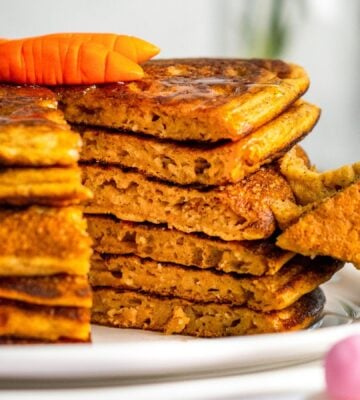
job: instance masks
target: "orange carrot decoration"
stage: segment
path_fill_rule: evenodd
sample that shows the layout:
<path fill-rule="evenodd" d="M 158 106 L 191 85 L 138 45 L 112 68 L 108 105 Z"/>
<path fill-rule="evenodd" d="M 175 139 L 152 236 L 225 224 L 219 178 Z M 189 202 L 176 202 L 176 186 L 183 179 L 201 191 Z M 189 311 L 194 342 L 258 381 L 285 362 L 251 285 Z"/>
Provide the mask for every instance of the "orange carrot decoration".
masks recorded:
<path fill-rule="evenodd" d="M 59 38 L 73 40 L 80 44 L 83 43 L 91 42 L 100 44 L 116 52 L 120 53 L 131 60 L 137 63 L 145 62 L 159 53 L 159 48 L 148 42 L 142 39 L 135 37 L 124 35 L 120 35 L 105 33 L 58 33 L 56 34 L 51 34 L 41 37 L 46 38 Z"/>
<path fill-rule="evenodd" d="M 64 84 L 91 84 L 142 79 L 144 70 L 137 64 L 147 60 L 158 53 L 159 49 L 153 45 L 141 39 L 123 35 L 105 34 L 69 33 L 62 33 L 15 40 L 0 39 L 0 81 L 28 84 L 57 85 Z"/>

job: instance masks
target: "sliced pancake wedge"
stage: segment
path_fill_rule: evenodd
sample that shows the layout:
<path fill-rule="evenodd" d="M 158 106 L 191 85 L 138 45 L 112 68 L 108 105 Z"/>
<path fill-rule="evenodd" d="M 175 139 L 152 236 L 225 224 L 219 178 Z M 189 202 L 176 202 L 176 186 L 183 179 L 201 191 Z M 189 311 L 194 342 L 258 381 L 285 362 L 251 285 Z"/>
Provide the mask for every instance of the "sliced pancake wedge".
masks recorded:
<path fill-rule="evenodd" d="M 180 334 L 204 337 L 214 337 L 291 331 L 306 328 L 318 320 L 321 316 L 325 301 L 325 298 L 320 288 L 304 296 L 292 305 L 283 310 L 263 313 L 244 307 L 237 307 L 221 304 L 196 304 L 182 299 L 153 296 L 148 294 L 129 291 L 124 291 L 107 288 L 102 288 L 94 290 L 94 305 L 92 311 L 92 322 L 98 324 L 124 328 L 134 328 L 164 332 L 168 334 Z"/>
<path fill-rule="evenodd" d="M 329 170 L 322 172 L 317 171 L 315 167 L 310 165 L 310 161 L 299 146 L 294 146 L 279 162 L 281 173 L 285 176 L 291 187 L 298 201 L 301 205 L 305 205 L 319 201 L 328 197 L 334 194 L 342 188 L 343 189 L 360 179 L 360 161 L 351 165 L 346 165 L 334 170 Z"/>
<path fill-rule="evenodd" d="M 18 301 L 4 299 L 0 299 L 0 343 L 1 337 L 5 337 L 5 343 L 8 338 L 24 340 L 29 339 L 42 340 L 51 342 L 63 339 L 82 341 L 89 341 L 90 335 L 90 309 L 86 308 L 46 306 L 30 304 Z"/>
<path fill-rule="evenodd" d="M 25 276 L 38 275 L 50 275 L 60 273 L 86 275 L 89 269 L 89 260 L 91 253 L 91 242 L 86 230 L 86 222 L 80 209 L 76 207 L 55 208 L 38 207 L 34 206 L 29 208 L 20 208 L 16 209 L 0 208 L 0 276 L 21 275 Z"/>
<path fill-rule="evenodd" d="M 313 257 L 317 255 L 326 255 L 341 260 L 353 263 L 360 267 L 360 179 L 344 189 L 314 205 L 310 210 L 301 215 L 299 219 L 281 234 L 277 239 L 277 245 L 282 248 Z"/>
<path fill-rule="evenodd" d="M 0 165 L 7 166 L 54 166 L 58 165 L 65 166 L 75 165 L 79 157 L 79 151 L 81 142 L 78 134 L 71 131 L 62 114 L 57 108 L 57 103 L 54 93 L 45 88 L 26 86 L 17 86 L 0 84 Z"/>
<path fill-rule="evenodd" d="M 19 206 L 35 204 L 38 205 L 63 206 L 82 203 L 85 200 L 91 198 L 91 192 L 81 184 L 81 175 L 78 166 L 71 168 L 8 168 L 0 169 L 0 205 L 12 205 Z"/>
<path fill-rule="evenodd" d="M 97 86 L 60 87 L 57 91 L 60 106 L 69 122 L 117 128 L 148 134 L 158 137 L 178 140 L 217 141 L 224 139 L 238 140 L 276 117 L 308 89 L 309 79 L 301 67 L 280 61 L 262 60 L 218 59 L 170 59 L 150 61 L 143 65 L 145 75 L 143 79 L 135 82 L 126 82 Z"/>
<path fill-rule="evenodd" d="M 82 165 L 83 182 L 94 194 L 94 199 L 85 204 L 84 211 L 89 214 L 112 214 L 121 219 L 138 222 L 146 221 L 159 224 L 164 222 L 169 226 L 185 232 L 202 232 L 210 236 L 215 236 L 225 240 L 255 240 L 270 237 L 276 228 L 276 221 L 271 208 L 272 203 L 282 202 L 286 205 L 294 200 L 293 193 L 284 178 L 273 167 L 263 168 L 236 184 L 202 190 L 189 187 L 180 187 L 148 179 L 139 173 L 127 172 L 119 168 L 93 165 Z"/>
<path fill-rule="evenodd" d="M 174 264 L 157 262 L 152 260 L 139 258 L 135 256 L 110 256 L 96 254 L 92 260 L 90 274 L 90 282 L 93 287 L 109 287 L 149 293 L 155 295 L 175 297 L 184 299 L 196 303 L 211 303 L 230 304 L 234 306 L 244 306 L 264 312 L 283 309 L 291 305 L 303 295 L 312 291 L 328 280 L 342 267 L 343 263 L 327 258 L 320 258 L 313 260 L 299 256 L 293 259 L 276 274 L 272 276 L 254 277 L 249 275 L 239 276 L 194 268 L 188 268 Z"/>
<path fill-rule="evenodd" d="M 0 299 L 6 299 L 41 305 L 54 306 L 85 307 L 90 308 L 92 304 L 92 296 L 88 280 L 86 275 L 82 276 L 69 275 L 61 274 L 62 275 L 42 276 L 0 276 Z"/>
<path fill-rule="evenodd" d="M 241 274 L 261 275 L 265 274 L 273 275 L 289 260 L 293 257 L 294 253 L 282 250 L 275 246 L 272 240 L 250 241 L 224 241 L 199 234 L 191 234 L 149 223 L 136 223 L 117 219 L 113 217 L 101 215 L 87 215 L 88 231 L 94 243 L 93 248 L 100 253 L 123 254 L 136 255 L 143 258 L 150 258 L 157 261 L 174 263 L 189 266 L 194 266 L 204 269 L 212 268 L 216 270 Z"/>
<path fill-rule="evenodd" d="M 173 141 L 161 141 L 145 136 L 140 136 L 129 133 L 81 126 L 75 129 L 82 133 L 83 145 L 80 159 L 85 162 L 97 162 L 118 165 L 135 169 L 143 174 L 182 185 L 190 184 L 213 185 L 219 185 L 237 182 L 283 154 L 310 131 L 316 123 L 320 113 L 318 107 L 299 101 L 285 112 L 253 133 L 236 142 L 227 142 L 217 145 L 183 144 Z"/>

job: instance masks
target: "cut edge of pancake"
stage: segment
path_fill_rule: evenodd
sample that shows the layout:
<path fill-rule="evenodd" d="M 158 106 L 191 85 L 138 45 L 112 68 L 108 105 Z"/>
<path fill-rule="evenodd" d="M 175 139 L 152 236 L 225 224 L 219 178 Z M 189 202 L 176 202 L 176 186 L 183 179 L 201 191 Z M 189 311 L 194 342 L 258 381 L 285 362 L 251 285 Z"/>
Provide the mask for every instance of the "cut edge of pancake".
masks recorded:
<path fill-rule="evenodd" d="M 164 298 L 128 291 L 122 291 L 111 289 L 97 289 L 94 293 L 94 306 L 92 312 L 92 322 L 99 324 L 117 327 L 141 329 L 159 331 L 169 334 L 182 334 L 203 337 L 215 337 L 237 335 L 291 331 L 306 328 L 317 321 L 321 316 L 325 301 L 322 291 L 318 289 L 304 296 L 295 303 L 284 310 L 265 313 L 256 312 L 244 307 L 233 307 L 226 305 L 192 303 L 184 300 Z"/>

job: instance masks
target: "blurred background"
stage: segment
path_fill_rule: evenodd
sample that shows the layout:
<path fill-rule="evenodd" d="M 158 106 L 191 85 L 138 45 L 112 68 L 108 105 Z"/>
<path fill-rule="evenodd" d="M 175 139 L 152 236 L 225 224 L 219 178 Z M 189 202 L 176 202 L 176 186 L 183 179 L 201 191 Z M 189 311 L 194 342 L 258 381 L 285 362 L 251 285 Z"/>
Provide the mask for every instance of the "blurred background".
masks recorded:
<path fill-rule="evenodd" d="M 81 31 L 122 33 L 140 36 L 158 45 L 162 49 L 160 57 L 197 57 L 201 56 L 248 57 L 266 57 L 281 58 L 298 63 L 305 67 L 310 75 L 312 83 L 306 98 L 322 107 L 322 117 L 314 131 L 304 142 L 304 146 L 319 169 L 334 168 L 343 164 L 354 162 L 360 159 L 360 0 L 142 0 L 0 0 L 0 37 L 13 38 L 62 31 Z"/>

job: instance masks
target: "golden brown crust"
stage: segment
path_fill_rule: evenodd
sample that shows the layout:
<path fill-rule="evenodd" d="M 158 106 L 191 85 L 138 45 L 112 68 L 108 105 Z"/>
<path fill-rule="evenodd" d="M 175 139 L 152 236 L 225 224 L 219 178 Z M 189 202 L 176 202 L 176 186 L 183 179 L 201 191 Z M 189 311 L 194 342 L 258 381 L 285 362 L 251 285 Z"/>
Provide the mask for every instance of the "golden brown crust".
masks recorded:
<path fill-rule="evenodd" d="M 179 264 L 187 266 L 194 266 L 205 269 L 212 268 L 221 271 L 242 274 L 262 275 L 266 274 L 273 275 L 289 260 L 293 257 L 293 253 L 284 251 L 275 246 L 272 240 L 250 241 L 234 241 L 228 242 L 198 234 L 185 233 L 159 225 L 129 222 L 106 216 L 92 215 L 87 215 L 88 231 L 94 242 L 94 249 L 100 253 L 125 254 L 133 254 L 145 258 L 149 257 L 154 260 Z"/>
<path fill-rule="evenodd" d="M 139 173 L 127 172 L 115 167 L 96 166 L 82 165 L 83 182 L 94 194 L 94 199 L 85 205 L 85 212 L 91 214 L 112 214 L 121 219 L 138 222 L 147 221 L 154 223 L 165 223 L 169 226 L 185 232 L 203 232 L 208 235 L 219 237 L 225 240 L 250 240 L 263 239 L 271 236 L 276 227 L 276 221 L 271 210 L 272 202 L 293 202 L 293 194 L 285 180 L 273 167 L 263 168 L 236 184 L 219 187 L 205 191 L 200 191 L 194 188 L 173 186 L 160 182 L 148 180 Z"/>
<path fill-rule="evenodd" d="M 279 236 L 276 244 L 282 248 L 294 251 L 298 253 L 310 256 L 325 255 L 338 259 L 360 265 L 360 180 L 330 197 L 317 204 L 309 211 L 303 214 L 296 223 L 292 225 Z"/>
<path fill-rule="evenodd" d="M 91 197 L 91 192 L 81 184 L 81 173 L 78 167 L 71 168 L 28 168 L 0 169 L 0 205 L 10 205 L 21 206 L 34 204 L 39 205 L 64 206 L 78 204 Z"/>
<path fill-rule="evenodd" d="M 37 115 L 46 109 L 56 109 L 57 105 L 57 100 L 55 94 L 50 90 L 44 87 L 29 85 L 17 85 L 0 83 L 0 97 L 1 101 L 0 106 L 3 114 L 9 115 L 11 116 L 17 108 L 17 107 L 21 109 L 21 115 L 30 116 L 35 116 Z"/>
<path fill-rule="evenodd" d="M 0 275 L 43 275 L 54 274 L 62 272 L 72 274 L 86 274 L 89 269 L 89 260 L 91 253 L 91 242 L 86 231 L 86 223 L 79 208 L 72 207 L 64 208 L 52 208 L 33 207 L 24 209 L 0 209 Z"/>
<path fill-rule="evenodd" d="M 62 87 L 57 90 L 60 106 L 64 111 L 66 119 L 73 123 L 80 123 L 111 127 L 149 134 L 157 137 L 184 140 L 217 141 L 221 139 L 237 140 L 253 131 L 278 115 L 305 92 L 309 84 L 308 77 L 302 68 L 292 64 L 287 64 L 281 61 L 258 60 L 222 59 L 172 59 L 151 61 L 143 65 L 145 76 L 141 81 L 88 87 Z"/>
<path fill-rule="evenodd" d="M 0 298 L 5 299 L 20 301 L 32 304 L 52 306 L 85 307 L 90 308 L 92 304 L 92 297 L 90 287 L 86 276 L 56 275 L 50 276 L 16 276 L 0 277 Z"/>
<path fill-rule="evenodd" d="M 56 110 L 57 102 L 54 94 L 48 89 L 30 86 L 17 86 L 0 84 L 0 165 L 13 166 L 49 166 L 60 165 L 67 166 L 76 164 L 79 156 L 80 140 L 79 135 L 71 131 L 60 111 Z"/>
<path fill-rule="evenodd" d="M 59 307 L 34 305 L 16 301 L 0 299 L 0 337 L 13 337 L 23 339 L 36 339 L 54 341 L 64 338 L 87 341 L 90 334 L 90 310 L 87 308 L 65 307 Z"/>
<path fill-rule="evenodd" d="M 170 334 L 179 334 L 204 337 L 213 337 L 252 334 L 291 331 L 306 328 L 320 318 L 325 301 L 325 297 L 320 289 L 304 296 L 295 303 L 284 310 L 263 313 L 251 310 L 245 307 L 234 307 L 222 304 L 198 304 L 179 299 L 162 298 L 134 292 L 109 289 L 97 289 L 94 293 L 94 306 L 92 310 L 92 322 L 98 324 L 126 328 L 135 328 L 160 331 Z"/>
<path fill-rule="evenodd" d="M 327 258 L 319 258 L 315 260 L 307 259 L 299 256 L 292 260 L 276 274 L 272 276 L 254 277 L 247 275 L 242 276 L 220 273 L 213 270 L 201 270 L 194 268 L 188 268 L 174 264 L 166 263 L 161 263 L 147 259 L 142 259 L 135 256 L 107 256 L 96 254 L 92 260 L 90 274 L 90 282 L 93 287 L 109 287 L 143 292 L 167 297 L 172 296 L 193 302 L 229 304 L 233 306 L 244 306 L 264 312 L 283 309 L 291 305 L 303 295 L 312 291 L 328 280 L 342 267 L 343 263 Z"/>
<path fill-rule="evenodd" d="M 268 163 L 282 155 L 312 129 L 320 114 L 319 108 L 304 102 L 299 101 L 282 114 L 253 133 L 248 135 L 239 141 L 215 145 L 201 145 L 193 143 L 181 143 L 173 141 L 162 141 L 146 136 L 140 136 L 130 133 L 81 126 L 77 128 L 82 133 L 83 145 L 81 156 L 81 160 L 87 162 L 98 162 L 119 165 L 135 169 L 146 175 L 183 185 L 189 184 L 218 185 L 237 182 L 260 168 L 261 165 Z"/>

